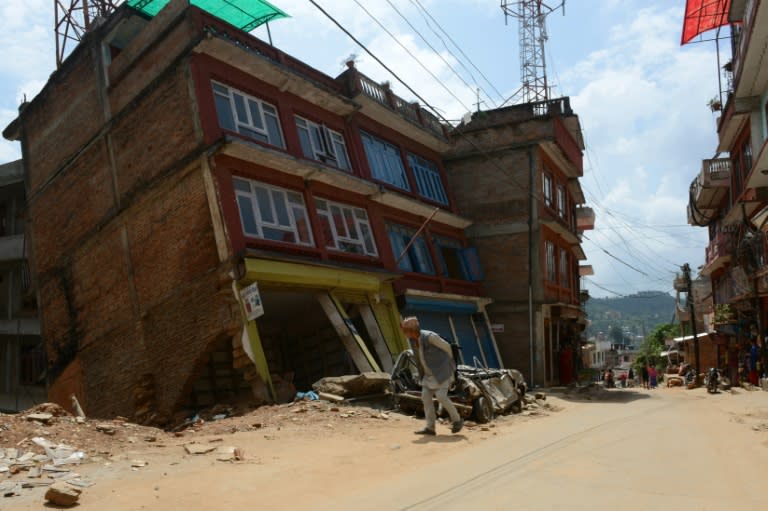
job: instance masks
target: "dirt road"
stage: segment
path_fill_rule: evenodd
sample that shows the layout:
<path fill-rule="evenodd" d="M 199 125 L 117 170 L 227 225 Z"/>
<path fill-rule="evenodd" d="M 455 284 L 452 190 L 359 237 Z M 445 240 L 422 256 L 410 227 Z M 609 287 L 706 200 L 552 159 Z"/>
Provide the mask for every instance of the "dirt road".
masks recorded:
<path fill-rule="evenodd" d="M 222 421 L 219 431 L 204 430 L 178 438 L 171 436 L 154 444 L 126 443 L 113 447 L 111 456 L 78 467 L 78 471 L 97 484 L 84 490 L 78 510 L 192 510 L 257 508 L 262 509 L 590 509 L 639 509 L 662 506 L 680 510 L 719 510 L 758 505 L 763 499 L 762 468 L 768 460 L 768 393 L 740 391 L 709 396 L 703 389 L 691 391 L 675 388 L 651 391 L 611 390 L 594 395 L 550 394 L 546 402 L 557 409 L 537 417 L 513 416 L 500 418 L 489 428 L 474 427 L 452 436 L 444 424 L 435 438 L 418 438 L 411 432 L 421 426 L 420 420 L 392 413 L 382 415 L 374 410 L 322 410 L 307 420 L 312 411 L 279 410 L 256 431 L 221 433 L 232 425 Z M 245 453 L 243 461 L 220 462 L 215 454 L 187 455 L 182 445 L 191 443 L 221 447 L 236 446 Z M 0 510 L 40 509 L 42 490 L 0 501 Z M 130 468 L 136 460 L 147 462 L 146 466 Z"/>

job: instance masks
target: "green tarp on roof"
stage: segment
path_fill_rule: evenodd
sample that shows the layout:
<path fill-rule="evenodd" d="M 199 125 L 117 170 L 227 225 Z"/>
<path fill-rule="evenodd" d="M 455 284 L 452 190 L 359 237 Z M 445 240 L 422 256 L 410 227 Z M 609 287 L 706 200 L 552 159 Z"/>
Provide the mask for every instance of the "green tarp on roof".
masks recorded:
<path fill-rule="evenodd" d="M 271 20 L 288 17 L 286 13 L 263 0 L 189 0 L 191 4 L 247 32 Z M 127 4 L 149 16 L 153 17 L 168 4 L 170 0 L 128 0 Z"/>

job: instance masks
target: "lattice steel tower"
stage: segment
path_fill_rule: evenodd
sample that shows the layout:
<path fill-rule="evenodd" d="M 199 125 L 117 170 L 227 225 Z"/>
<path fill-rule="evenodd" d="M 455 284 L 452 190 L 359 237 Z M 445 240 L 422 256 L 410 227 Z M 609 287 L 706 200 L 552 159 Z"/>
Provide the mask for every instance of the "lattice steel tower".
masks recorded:
<path fill-rule="evenodd" d="M 85 33 L 91 29 L 99 20 L 108 17 L 123 0 L 53 0 L 55 12 L 56 54 L 57 68 L 61 65 L 68 50 L 67 43 L 72 42 L 73 49 L 80 42 Z"/>
<path fill-rule="evenodd" d="M 521 78 L 522 86 L 507 102 L 520 103 L 527 103 L 547 100 L 549 96 L 546 68 L 544 45 L 548 37 L 546 32 L 545 17 L 554 11 L 564 7 L 565 0 L 561 0 L 557 5 L 551 6 L 541 0 L 501 0 L 501 7 L 505 16 L 505 21 L 510 17 L 517 18 L 518 22 Z"/>

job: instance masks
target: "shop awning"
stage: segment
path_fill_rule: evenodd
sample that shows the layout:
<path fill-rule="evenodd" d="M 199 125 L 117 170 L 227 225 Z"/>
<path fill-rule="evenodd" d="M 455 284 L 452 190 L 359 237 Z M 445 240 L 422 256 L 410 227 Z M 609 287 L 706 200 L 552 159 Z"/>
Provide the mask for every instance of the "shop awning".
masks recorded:
<path fill-rule="evenodd" d="M 728 24 L 728 14 L 730 7 L 731 0 L 686 0 L 686 6 L 681 41 L 681 46 L 687 43 L 697 36 L 705 32 Z"/>
<path fill-rule="evenodd" d="M 286 13 L 264 0 L 190 0 L 190 4 L 195 6 L 221 19 L 242 30 L 248 32 L 263 24 L 272 20 L 287 17 Z M 128 0 L 127 4 L 132 7 L 151 17 L 155 17 L 171 0 Z"/>

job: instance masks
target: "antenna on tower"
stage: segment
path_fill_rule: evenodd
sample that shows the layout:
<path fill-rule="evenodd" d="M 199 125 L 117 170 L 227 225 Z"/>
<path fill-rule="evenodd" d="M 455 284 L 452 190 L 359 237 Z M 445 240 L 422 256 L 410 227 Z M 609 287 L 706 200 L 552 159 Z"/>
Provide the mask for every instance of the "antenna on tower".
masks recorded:
<path fill-rule="evenodd" d="M 550 5 L 542 0 L 501 0 L 501 7 L 505 16 L 505 24 L 509 17 L 517 18 L 518 22 L 521 78 L 522 86 L 515 94 L 505 101 L 505 104 L 511 102 L 515 104 L 543 101 L 549 99 L 549 93 L 547 79 L 544 45 L 548 37 L 546 31 L 545 20 L 548 15 L 561 8 L 565 12 L 565 0 L 561 0 L 555 5 Z"/>
<path fill-rule="evenodd" d="M 97 25 L 100 19 L 104 19 L 114 11 L 122 0 L 53 0 L 55 13 L 56 53 L 56 59 L 57 69 L 61 65 L 67 53 L 69 42 L 75 47 L 87 32 Z"/>

